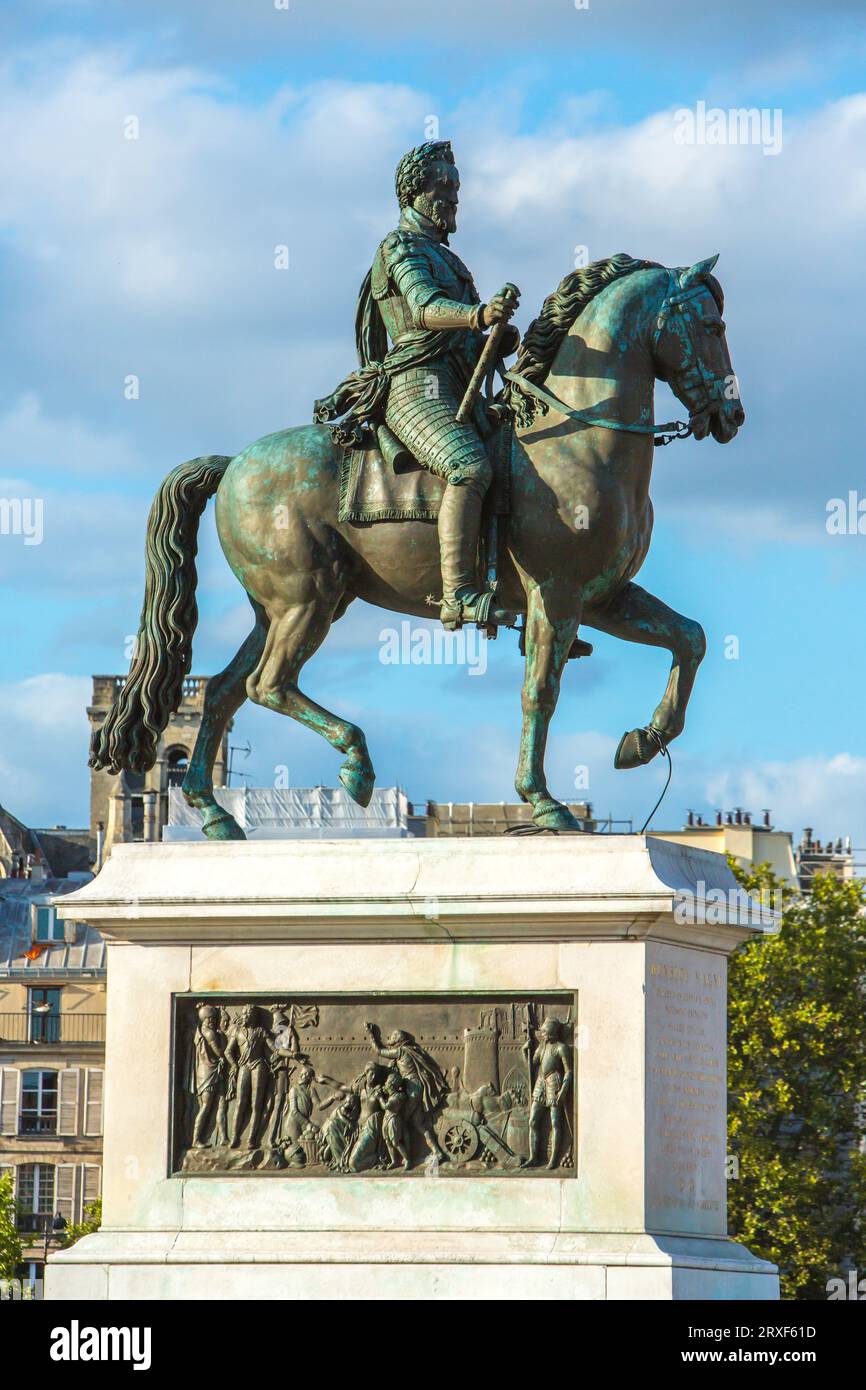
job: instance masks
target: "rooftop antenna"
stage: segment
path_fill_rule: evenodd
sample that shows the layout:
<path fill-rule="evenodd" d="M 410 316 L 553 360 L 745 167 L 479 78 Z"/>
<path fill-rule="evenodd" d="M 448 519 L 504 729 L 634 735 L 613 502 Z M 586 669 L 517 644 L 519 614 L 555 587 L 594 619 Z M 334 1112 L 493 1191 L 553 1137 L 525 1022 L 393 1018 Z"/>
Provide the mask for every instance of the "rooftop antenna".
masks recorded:
<path fill-rule="evenodd" d="M 249 757 L 251 753 L 251 746 L 248 741 L 244 744 L 229 744 L 229 758 L 226 777 L 226 783 L 227 787 L 231 787 L 231 780 L 233 775 L 251 780 L 251 774 L 247 774 L 234 769 L 233 764 L 234 754 L 238 752 L 242 753 L 245 759 Z"/>

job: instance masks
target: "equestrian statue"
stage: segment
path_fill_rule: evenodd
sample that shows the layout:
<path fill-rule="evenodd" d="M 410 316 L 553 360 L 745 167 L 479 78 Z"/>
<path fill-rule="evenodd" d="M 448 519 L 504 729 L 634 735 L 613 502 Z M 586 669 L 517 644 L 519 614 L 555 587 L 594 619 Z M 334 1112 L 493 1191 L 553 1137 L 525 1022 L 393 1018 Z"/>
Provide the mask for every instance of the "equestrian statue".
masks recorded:
<path fill-rule="evenodd" d="M 410 150 L 396 170 L 399 225 L 381 242 L 359 294 L 356 318 L 357 369 L 314 406 L 314 421 L 263 437 L 237 455 L 194 458 L 169 472 L 154 498 L 147 529 L 145 598 L 131 671 L 91 745 L 91 766 L 141 772 L 154 765 L 159 737 L 180 702 L 197 620 L 195 560 L 199 517 L 212 496 L 223 554 L 252 602 L 254 627 L 227 667 L 208 682 L 200 729 L 181 790 L 211 839 L 244 839 L 243 831 L 213 795 L 213 766 L 227 724 L 247 698 L 315 730 L 344 755 L 339 780 L 361 807 L 370 802 L 375 777 L 363 730 L 313 701 L 299 686 L 301 670 L 354 599 L 423 619 L 435 604 L 447 629 L 474 624 L 492 638 L 503 628 L 518 627 L 525 660 L 522 729 L 515 786 L 540 831 L 580 831 L 580 824 L 548 788 L 543 767 L 547 738 L 566 661 L 593 649 L 577 635 L 580 626 L 670 651 L 671 665 L 664 694 L 648 722 L 623 734 L 614 759 L 618 769 L 645 765 L 679 735 L 706 640 L 699 623 L 676 612 L 633 582 L 651 543 L 653 512 L 649 494 L 654 444 L 685 437 L 730 442 L 745 419 L 725 337 L 722 288 L 713 273 L 717 257 L 674 269 L 619 253 L 570 272 L 547 298 L 521 341 L 511 321 L 520 293 L 512 283 L 482 303 L 470 273 L 448 244 L 456 228 L 460 180 L 449 141 L 435 141 Z M 654 382 L 666 381 L 688 411 L 688 423 L 654 424 Z M 364 480 L 376 480 L 378 505 L 363 509 Z M 504 384 L 493 392 L 494 369 Z"/>

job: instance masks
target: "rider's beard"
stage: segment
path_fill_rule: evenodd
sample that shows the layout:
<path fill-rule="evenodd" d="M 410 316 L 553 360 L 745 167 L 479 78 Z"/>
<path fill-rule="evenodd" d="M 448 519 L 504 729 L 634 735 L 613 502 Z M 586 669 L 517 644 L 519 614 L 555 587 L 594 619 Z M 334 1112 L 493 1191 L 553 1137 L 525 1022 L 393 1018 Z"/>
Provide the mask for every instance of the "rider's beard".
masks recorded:
<path fill-rule="evenodd" d="M 419 195 L 416 206 L 425 217 L 429 218 L 440 231 L 447 234 L 456 230 L 456 205 L 436 198 L 426 193 Z"/>

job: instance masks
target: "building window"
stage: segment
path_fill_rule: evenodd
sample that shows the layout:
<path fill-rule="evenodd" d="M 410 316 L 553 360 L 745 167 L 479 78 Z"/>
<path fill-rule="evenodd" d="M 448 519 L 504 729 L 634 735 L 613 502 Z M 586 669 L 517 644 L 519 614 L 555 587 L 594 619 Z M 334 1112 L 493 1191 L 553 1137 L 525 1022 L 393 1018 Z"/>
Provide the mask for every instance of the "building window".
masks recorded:
<path fill-rule="evenodd" d="M 19 1230 L 26 1233 L 36 1233 L 45 1229 L 46 1223 L 50 1224 L 54 1207 L 55 1172 L 54 1165 L 40 1163 L 19 1165 L 17 1169 L 17 1201 L 19 1210 L 18 1223 Z"/>
<path fill-rule="evenodd" d="M 33 987 L 29 991 L 30 1043 L 57 1043 L 60 1039 L 60 988 L 37 988 Z"/>
<path fill-rule="evenodd" d="M 144 838 L 144 802 L 143 793 L 145 789 L 145 774 L 137 772 L 126 772 L 125 776 L 126 786 L 130 796 L 130 827 L 132 840 L 141 842 Z"/>
<path fill-rule="evenodd" d="M 57 1071 L 25 1070 L 22 1074 L 21 1104 L 19 1118 L 19 1133 L 24 1134 L 55 1134 L 57 1130 L 58 1100 L 58 1076 Z"/>
<path fill-rule="evenodd" d="M 57 916 L 56 910 L 53 906 L 41 905 L 35 905 L 35 923 L 34 940 L 41 942 L 64 941 L 64 921 Z"/>

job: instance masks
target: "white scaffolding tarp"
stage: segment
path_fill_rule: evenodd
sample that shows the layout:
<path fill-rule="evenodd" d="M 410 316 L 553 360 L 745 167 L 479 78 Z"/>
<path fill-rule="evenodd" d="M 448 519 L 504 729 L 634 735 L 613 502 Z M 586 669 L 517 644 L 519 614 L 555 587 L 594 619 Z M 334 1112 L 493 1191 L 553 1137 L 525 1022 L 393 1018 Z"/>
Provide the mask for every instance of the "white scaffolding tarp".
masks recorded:
<path fill-rule="evenodd" d="M 243 788 L 215 788 L 215 800 L 232 815 L 249 838 L 329 838 L 370 836 L 399 838 L 408 835 L 409 801 L 400 788 L 375 789 L 369 808 L 358 807 L 343 788 Z M 201 839 L 201 813 L 187 805 L 179 788 L 169 788 L 168 822 L 163 832 L 164 840 Z"/>

